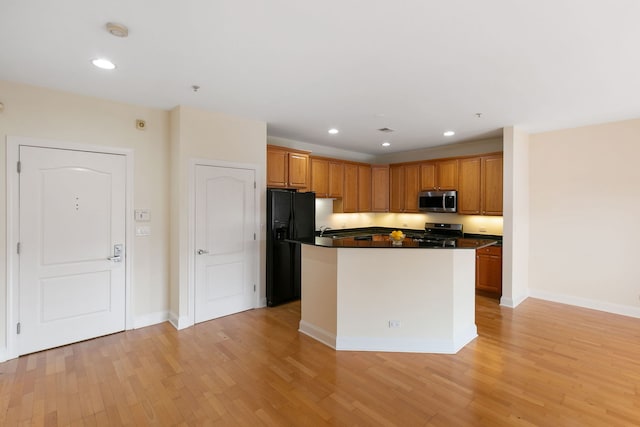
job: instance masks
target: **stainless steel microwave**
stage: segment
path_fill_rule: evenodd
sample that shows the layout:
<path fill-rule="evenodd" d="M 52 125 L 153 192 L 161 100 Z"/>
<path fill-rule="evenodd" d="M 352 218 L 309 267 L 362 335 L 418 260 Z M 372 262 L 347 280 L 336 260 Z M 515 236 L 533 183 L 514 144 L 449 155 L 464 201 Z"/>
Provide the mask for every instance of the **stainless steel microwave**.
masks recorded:
<path fill-rule="evenodd" d="M 431 212 L 442 212 L 453 213 L 457 212 L 457 191 L 426 191 L 424 192 L 419 192 L 418 205 L 420 211 Z"/>

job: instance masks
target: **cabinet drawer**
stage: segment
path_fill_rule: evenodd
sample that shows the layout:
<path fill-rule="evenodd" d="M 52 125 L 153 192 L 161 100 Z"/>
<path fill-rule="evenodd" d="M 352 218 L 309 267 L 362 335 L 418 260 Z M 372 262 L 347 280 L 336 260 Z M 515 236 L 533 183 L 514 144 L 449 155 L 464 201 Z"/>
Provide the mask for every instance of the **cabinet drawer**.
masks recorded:
<path fill-rule="evenodd" d="M 493 245 L 491 246 L 486 247 L 478 249 L 477 250 L 477 254 L 501 256 L 502 252 L 502 247 Z"/>

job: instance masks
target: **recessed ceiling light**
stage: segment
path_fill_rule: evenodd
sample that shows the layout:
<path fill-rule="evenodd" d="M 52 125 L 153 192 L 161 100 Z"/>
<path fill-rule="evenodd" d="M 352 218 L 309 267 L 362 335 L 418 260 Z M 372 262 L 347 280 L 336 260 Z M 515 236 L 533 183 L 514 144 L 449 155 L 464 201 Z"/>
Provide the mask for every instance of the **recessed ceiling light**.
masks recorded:
<path fill-rule="evenodd" d="M 392 144 L 390 142 L 386 141 L 381 144 L 384 147 L 388 147 Z"/>
<path fill-rule="evenodd" d="M 453 131 L 446 131 L 442 134 L 447 137 L 455 135 L 455 132 Z"/>
<path fill-rule="evenodd" d="M 97 67 L 103 69 L 108 70 L 112 70 L 116 68 L 115 64 L 108 60 L 103 58 L 98 58 L 93 60 L 92 59 L 92 64 Z"/>
<path fill-rule="evenodd" d="M 339 132 L 339 130 L 335 128 L 332 128 L 328 130 L 328 133 L 334 135 L 334 134 L 338 134 Z"/>

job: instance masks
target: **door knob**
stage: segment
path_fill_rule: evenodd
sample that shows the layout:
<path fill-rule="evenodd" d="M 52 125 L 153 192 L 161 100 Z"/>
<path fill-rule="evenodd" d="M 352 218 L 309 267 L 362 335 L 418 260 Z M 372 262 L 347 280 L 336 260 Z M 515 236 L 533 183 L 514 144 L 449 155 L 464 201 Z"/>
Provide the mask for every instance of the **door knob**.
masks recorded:
<path fill-rule="evenodd" d="M 209 252 L 208 250 L 198 249 L 197 252 L 198 255 L 208 254 Z"/>

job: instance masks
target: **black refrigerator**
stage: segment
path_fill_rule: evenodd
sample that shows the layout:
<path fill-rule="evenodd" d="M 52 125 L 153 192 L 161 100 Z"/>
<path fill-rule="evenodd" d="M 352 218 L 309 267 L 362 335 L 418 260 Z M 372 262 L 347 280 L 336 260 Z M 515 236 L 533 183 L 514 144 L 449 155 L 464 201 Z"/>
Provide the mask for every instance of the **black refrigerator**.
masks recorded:
<path fill-rule="evenodd" d="M 273 306 L 301 298 L 301 245 L 285 241 L 289 239 L 313 239 L 315 235 L 315 193 L 310 192 L 300 193 L 293 191 L 277 189 L 267 189 L 267 237 L 266 294 L 268 306 Z"/>

